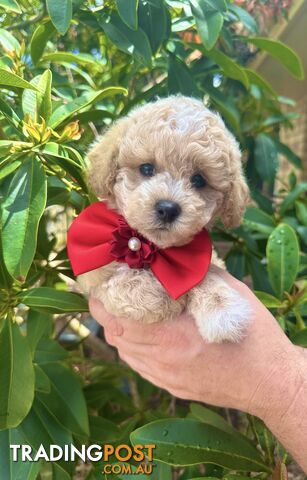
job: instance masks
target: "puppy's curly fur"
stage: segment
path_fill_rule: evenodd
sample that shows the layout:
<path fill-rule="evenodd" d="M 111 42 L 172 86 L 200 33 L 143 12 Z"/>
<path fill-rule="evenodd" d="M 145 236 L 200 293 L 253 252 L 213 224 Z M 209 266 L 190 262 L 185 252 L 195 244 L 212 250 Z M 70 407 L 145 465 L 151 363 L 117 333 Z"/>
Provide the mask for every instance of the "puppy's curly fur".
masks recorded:
<path fill-rule="evenodd" d="M 90 161 L 89 181 L 96 194 L 124 216 L 129 225 L 159 247 L 181 246 L 191 241 L 195 234 L 205 227 L 210 228 L 218 216 L 227 229 L 239 224 L 249 197 L 247 185 L 242 172 L 240 151 L 236 141 L 217 114 L 205 108 L 201 101 L 183 96 L 172 96 L 134 109 L 128 116 L 115 122 L 90 150 L 88 157 Z M 108 311 L 122 317 L 130 317 L 149 322 L 159 321 L 177 316 L 185 308 L 194 316 L 202 336 L 208 341 L 240 340 L 249 316 L 248 304 L 229 288 L 211 267 L 202 283 L 175 301 L 170 297 L 150 270 L 130 269 L 127 265 L 115 263 L 82 275 L 78 278 L 82 288 L 102 301 Z M 181 206 L 181 212 L 176 221 L 166 225 L 157 218 L 154 204 L 161 199 L 172 200 Z M 141 175 L 139 168 L 143 163 L 152 163 L 155 168 L 155 175 L 149 178 Z M 206 180 L 206 187 L 197 190 L 191 183 L 191 177 L 199 172 Z M 214 253 L 212 264 L 222 265 Z"/>

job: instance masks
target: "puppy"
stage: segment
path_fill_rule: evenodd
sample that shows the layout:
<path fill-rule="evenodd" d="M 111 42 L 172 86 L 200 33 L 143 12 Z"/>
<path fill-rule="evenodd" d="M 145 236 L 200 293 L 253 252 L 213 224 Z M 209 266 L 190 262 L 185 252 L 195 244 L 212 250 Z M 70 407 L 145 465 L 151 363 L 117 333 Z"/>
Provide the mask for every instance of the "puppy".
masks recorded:
<path fill-rule="evenodd" d="M 234 227 L 239 224 L 249 197 L 248 190 L 241 168 L 241 154 L 237 143 L 218 115 L 205 108 L 201 101 L 183 96 L 172 96 L 137 108 L 126 117 L 113 124 L 91 149 L 88 156 L 90 162 L 89 182 L 97 196 L 122 215 L 130 227 L 160 249 L 187 245 L 201 230 L 210 228 L 218 216 L 226 228 Z M 128 317 L 150 323 L 169 319 L 177 316 L 184 310 L 193 315 L 203 338 L 209 342 L 238 341 L 242 336 L 249 318 L 249 304 L 222 280 L 212 265 L 222 266 L 221 262 L 214 252 L 209 270 L 203 280 L 175 301 L 167 292 L 149 268 L 131 268 L 125 263 L 112 262 L 105 266 L 83 274 L 77 277 L 82 289 L 102 301 L 107 311 L 117 316 Z"/>

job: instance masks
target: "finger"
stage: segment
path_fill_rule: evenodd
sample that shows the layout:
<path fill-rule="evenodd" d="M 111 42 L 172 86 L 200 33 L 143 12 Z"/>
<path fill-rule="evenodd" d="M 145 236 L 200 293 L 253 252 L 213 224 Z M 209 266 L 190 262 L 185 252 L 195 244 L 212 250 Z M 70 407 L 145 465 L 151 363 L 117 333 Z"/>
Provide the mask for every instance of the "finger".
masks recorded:
<path fill-rule="evenodd" d="M 165 382 L 164 376 L 162 379 L 154 374 L 155 369 L 151 369 L 145 368 L 143 364 L 140 361 L 136 361 L 135 358 L 128 356 L 130 355 L 119 354 L 120 358 L 130 367 L 134 370 L 141 376 L 148 381 L 157 387 L 167 391 L 172 395 L 183 399 L 187 397 L 186 390 L 178 388 L 169 381 Z"/>
<path fill-rule="evenodd" d="M 91 314 L 96 320 L 100 324 L 113 335 L 117 335 L 119 336 L 123 334 L 123 327 L 120 321 L 114 316 L 108 313 L 104 308 L 103 303 L 93 297 L 89 297 L 89 309 Z"/>

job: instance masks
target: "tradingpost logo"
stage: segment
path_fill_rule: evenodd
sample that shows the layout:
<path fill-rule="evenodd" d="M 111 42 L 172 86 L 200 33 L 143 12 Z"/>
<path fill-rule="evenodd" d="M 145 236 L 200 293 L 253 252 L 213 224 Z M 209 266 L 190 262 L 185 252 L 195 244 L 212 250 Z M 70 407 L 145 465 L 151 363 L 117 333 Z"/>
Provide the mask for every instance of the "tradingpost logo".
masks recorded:
<path fill-rule="evenodd" d="M 106 475 L 115 474 L 123 474 L 136 475 L 140 474 L 147 475 L 152 475 L 154 466 L 153 461 L 153 452 L 155 448 L 155 444 L 144 444 L 146 445 L 137 444 L 133 446 L 126 444 L 122 444 L 115 446 L 111 444 L 107 444 L 101 445 L 95 444 L 88 446 L 82 445 L 78 448 L 71 444 L 61 446 L 52 444 L 47 447 L 41 444 L 36 451 L 29 445 L 23 444 L 21 445 L 13 444 L 9 446 L 12 451 L 12 458 L 13 462 L 21 461 L 22 462 L 37 462 L 44 459 L 46 462 L 67 461 L 73 461 L 80 460 L 84 462 L 89 461 L 95 463 L 102 462 L 102 474 Z M 133 460 L 133 466 L 128 462 Z"/>

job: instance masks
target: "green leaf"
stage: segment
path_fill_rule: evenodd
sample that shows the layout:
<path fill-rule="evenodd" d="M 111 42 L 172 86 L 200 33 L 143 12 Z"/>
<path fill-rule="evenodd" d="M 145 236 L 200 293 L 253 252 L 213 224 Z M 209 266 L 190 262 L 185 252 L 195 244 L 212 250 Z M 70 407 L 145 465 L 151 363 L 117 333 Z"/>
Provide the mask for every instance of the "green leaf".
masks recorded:
<path fill-rule="evenodd" d="M 154 458 L 170 465 L 181 466 L 191 465 L 205 463 L 212 463 L 227 468 L 243 471 L 268 472 L 269 468 L 264 464 L 261 456 L 255 447 L 228 433 L 210 425 L 197 421 L 189 419 L 164 419 L 153 422 L 135 430 L 130 436 L 132 444 L 155 444 L 156 447 L 153 452 Z"/>
<path fill-rule="evenodd" d="M 20 7 L 16 1 L 14 0 L 0 0 L 0 7 L 4 8 L 7 11 L 11 11 L 15 13 L 22 13 L 22 11 Z"/>
<path fill-rule="evenodd" d="M 44 406 L 57 420 L 61 425 L 76 435 L 89 436 L 89 426 L 86 406 L 81 386 L 78 379 L 73 372 L 63 365 L 59 363 L 49 363 L 40 366 L 48 377 L 51 385 L 51 389 L 50 393 L 38 393 L 38 399 Z"/>
<path fill-rule="evenodd" d="M 27 320 L 27 337 L 31 352 L 33 358 L 37 345 L 42 336 L 50 331 L 51 323 L 51 319 L 52 319 L 51 315 L 42 313 L 31 309 L 28 313 Z"/>
<path fill-rule="evenodd" d="M 137 16 L 138 2 L 140 0 L 116 0 L 117 9 L 119 14 L 119 15 L 125 24 L 130 28 L 134 30 L 136 30 L 138 26 L 138 20 Z"/>
<path fill-rule="evenodd" d="M 286 145 L 276 139 L 273 139 L 274 142 L 276 146 L 278 153 L 286 157 L 289 162 L 293 164 L 296 168 L 302 169 L 302 162 L 299 156 L 298 156 Z"/>
<path fill-rule="evenodd" d="M 261 291 L 254 291 L 255 294 L 260 301 L 268 308 L 280 308 L 283 306 L 283 302 L 279 299 L 268 293 Z"/>
<path fill-rule="evenodd" d="M 134 57 L 139 61 L 147 66 L 151 66 L 152 53 L 150 44 L 147 36 L 141 28 L 134 30 L 130 29 L 121 19 L 117 13 L 113 12 L 110 18 L 106 20 L 103 16 L 99 19 L 99 23 L 111 41 L 122 51 Z"/>
<path fill-rule="evenodd" d="M 253 288 L 257 290 L 264 290 L 270 293 L 274 293 L 273 292 L 268 276 L 267 270 L 265 266 L 257 256 L 251 254 L 247 256 L 247 262 L 248 270 L 251 275 L 253 283 Z"/>
<path fill-rule="evenodd" d="M 69 28 L 72 17 L 72 0 L 46 0 L 47 9 L 51 20 L 53 24 L 57 31 L 63 35 L 67 32 L 68 28 Z"/>
<path fill-rule="evenodd" d="M 21 333 L 18 325 L 7 318 L 4 322 L 3 328 L 0 332 L 0 383 L 1 387 L 0 404 L 0 430 L 18 426 L 29 412 L 34 398 L 34 371 L 29 347 L 26 339 Z"/>
<path fill-rule="evenodd" d="M 168 90 L 169 94 L 173 94 L 180 93 L 184 95 L 191 96 L 195 96 L 200 97 L 199 92 L 191 72 L 185 63 L 180 59 L 174 55 L 170 55 L 169 58 L 168 81 Z"/>
<path fill-rule="evenodd" d="M 37 89 L 36 87 L 22 78 L 11 72 L 2 68 L 0 68 L 0 85 L 3 85 L 7 87 L 14 87 L 26 89 L 30 89 L 36 91 Z"/>
<path fill-rule="evenodd" d="M 301 201 L 297 201 L 295 202 L 296 212 L 297 216 L 300 221 L 303 225 L 307 226 L 307 205 L 305 200 L 305 202 Z"/>
<path fill-rule="evenodd" d="M 12 445 L 23 445 L 27 443 L 27 441 L 19 428 L 15 429 L 11 429 L 0 431 L 0 455 L 1 477 L 5 480 L 36 480 L 41 467 L 41 462 L 22 461 L 20 449 L 18 453 L 18 460 L 13 462 L 13 450 L 9 447 Z"/>
<path fill-rule="evenodd" d="M 268 271 L 271 284 L 279 298 L 281 298 L 284 292 L 290 290 L 296 278 L 299 266 L 299 245 L 297 237 L 293 228 L 286 224 L 280 223 L 274 230 L 269 237 L 266 249 L 268 264 Z"/>
<path fill-rule="evenodd" d="M 242 8 L 237 5 L 233 4 L 229 4 L 228 7 L 229 11 L 233 13 L 237 17 L 240 22 L 242 22 L 247 29 L 254 33 L 257 33 L 258 29 L 258 27 L 257 23 L 252 15 L 248 13 L 247 9 Z"/>
<path fill-rule="evenodd" d="M 42 57 L 41 61 L 48 61 L 56 63 L 73 63 L 78 64 L 83 67 L 94 67 L 97 71 L 101 71 L 103 67 L 102 65 L 98 63 L 96 59 L 92 56 L 88 54 L 80 54 L 82 53 L 77 54 L 68 52 L 55 52 L 51 53 L 47 53 Z"/>
<path fill-rule="evenodd" d="M 245 274 L 245 256 L 242 250 L 242 249 L 237 248 L 233 248 L 227 255 L 226 259 L 226 263 L 227 269 L 231 274 L 240 280 L 242 280 Z"/>
<path fill-rule="evenodd" d="M 300 58 L 293 49 L 283 43 L 279 41 L 268 38 L 262 37 L 241 37 L 242 40 L 251 43 L 260 49 L 267 52 L 281 63 L 295 78 L 300 79 L 304 79 L 304 72 L 301 60 Z"/>
<path fill-rule="evenodd" d="M 117 425 L 109 420 L 99 416 L 89 416 L 90 439 L 91 443 L 99 444 L 110 443 L 115 443 L 120 437 L 121 432 Z"/>
<path fill-rule="evenodd" d="M 35 66 L 37 65 L 46 47 L 48 41 L 52 35 L 56 31 L 51 21 L 47 21 L 39 25 L 35 30 L 31 38 L 30 43 L 30 51 L 32 60 Z"/>
<path fill-rule="evenodd" d="M 45 208 L 47 196 L 46 187 L 46 179 L 44 170 L 41 164 L 34 158 L 30 159 L 26 159 L 23 164 L 17 171 L 12 179 L 8 189 L 8 193 L 2 204 L 2 231 L 3 253 L 6 266 L 10 274 L 15 278 L 26 277 L 34 257 L 36 248 L 38 225 Z"/>
<path fill-rule="evenodd" d="M 250 83 L 259 86 L 260 88 L 265 90 L 275 97 L 277 97 L 277 93 L 276 92 L 268 81 L 263 78 L 259 73 L 253 70 L 248 68 L 244 68 L 244 70 L 247 76 Z"/>
<path fill-rule="evenodd" d="M 215 44 L 218 38 L 223 25 L 224 19 L 223 14 L 219 11 L 212 8 L 206 0 L 190 0 L 192 12 L 196 22 L 198 32 L 206 49 L 211 50 Z"/>
<path fill-rule="evenodd" d="M 240 438 L 243 441 L 248 441 L 247 438 L 242 435 L 229 424 L 222 416 L 210 409 L 199 404 L 191 403 L 190 408 L 191 414 L 195 419 L 212 426 L 218 428 L 218 429 Z"/>
<path fill-rule="evenodd" d="M 301 182 L 293 188 L 285 198 L 281 204 L 280 207 L 280 212 L 283 216 L 284 215 L 286 211 L 290 209 L 294 206 L 295 202 L 300 196 L 300 195 L 305 194 L 306 191 L 307 193 L 307 182 Z"/>
<path fill-rule="evenodd" d="M 307 348 L 307 328 L 306 328 L 297 332 L 291 336 L 291 340 L 294 344 Z"/>
<path fill-rule="evenodd" d="M 227 55 L 221 51 L 217 49 L 213 49 L 205 53 L 208 57 L 215 61 L 222 69 L 225 75 L 231 78 L 238 80 L 247 88 L 249 87 L 249 80 L 248 76 L 245 71 L 240 65 Z"/>
<path fill-rule="evenodd" d="M 49 379 L 42 369 L 39 365 L 35 364 L 34 366 L 35 374 L 35 390 L 38 391 L 45 393 L 49 393 L 51 389 L 51 387 Z"/>
<path fill-rule="evenodd" d="M 121 87 L 108 87 L 102 90 L 89 92 L 84 94 L 78 98 L 64 105 L 57 108 L 53 113 L 49 120 L 49 124 L 52 128 L 56 128 L 63 122 L 74 114 L 80 110 L 97 102 L 108 96 L 112 96 L 118 94 L 127 94 L 127 90 Z"/>
<path fill-rule="evenodd" d="M 35 310 L 45 313 L 66 313 L 75 312 L 88 311 L 87 301 L 82 297 L 76 293 L 72 293 L 48 287 L 39 287 L 23 291 L 18 296 L 23 303 Z"/>
<path fill-rule="evenodd" d="M 254 151 L 255 159 L 255 166 L 258 173 L 262 179 L 271 182 L 275 178 L 276 172 L 278 165 L 278 153 L 274 142 L 272 138 L 268 135 L 264 133 L 257 134 L 255 141 L 255 147 Z"/>
<path fill-rule="evenodd" d="M 35 77 L 31 80 L 31 84 L 35 85 L 39 91 L 35 92 L 26 89 L 23 93 L 22 102 L 23 110 L 24 114 L 29 114 L 34 121 L 40 123 L 42 117 L 47 123 L 52 112 L 51 93 L 52 78 L 52 74 L 50 70 L 46 70 L 43 74 Z"/>
<path fill-rule="evenodd" d="M 2 28 L 0 28 L 0 43 L 6 51 L 9 51 L 14 52 L 14 51 L 19 54 L 20 52 L 20 44 L 16 38 L 8 31 Z"/>
<path fill-rule="evenodd" d="M 47 363 L 60 361 L 66 359 L 68 355 L 67 351 L 62 347 L 60 345 L 56 340 L 50 339 L 46 337 L 42 337 L 38 342 L 35 352 L 34 360 L 37 364 L 41 365 Z"/>
<path fill-rule="evenodd" d="M 0 180 L 4 179 L 6 177 L 12 173 L 18 168 L 19 168 L 22 162 L 20 161 L 22 160 L 15 160 L 11 161 L 4 166 L 1 166 L 0 173 Z"/>
<path fill-rule="evenodd" d="M 151 49 L 154 54 L 157 51 L 163 42 L 167 37 L 170 30 L 170 25 L 168 25 L 168 18 L 167 14 L 168 12 L 163 1 L 164 0 L 140 0 L 139 7 L 139 26 L 145 33 L 150 43 Z"/>
<path fill-rule="evenodd" d="M 71 432 L 67 429 L 64 428 L 64 425 L 58 422 L 50 411 L 42 404 L 38 398 L 41 394 L 38 392 L 31 410 L 29 414 L 20 426 L 20 429 L 25 439 L 24 443 L 31 445 L 31 446 L 35 453 L 42 444 L 48 452 L 48 447 L 52 444 L 57 445 L 63 448 L 66 445 L 73 443 Z M 56 462 L 57 466 L 59 463 L 66 470 L 71 470 L 71 463 L 67 462 L 63 459 Z"/>
<path fill-rule="evenodd" d="M 256 207 L 248 206 L 245 212 L 243 223 L 252 230 L 269 235 L 275 227 L 275 223 L 273 217 L 269 215 L 260 209 Z"/>
<path fill-rule="evenodd" d="M 207 83 L 204 87 L 205 92 L 208 93 L 212 102 L 217 105 L 218 109 L 223 116 L 226 120 L 240 136 L 240 129 L 241 131 L 240 122 L 240 113 L 233 101 L 233 100 L 217 89 Z"/>

